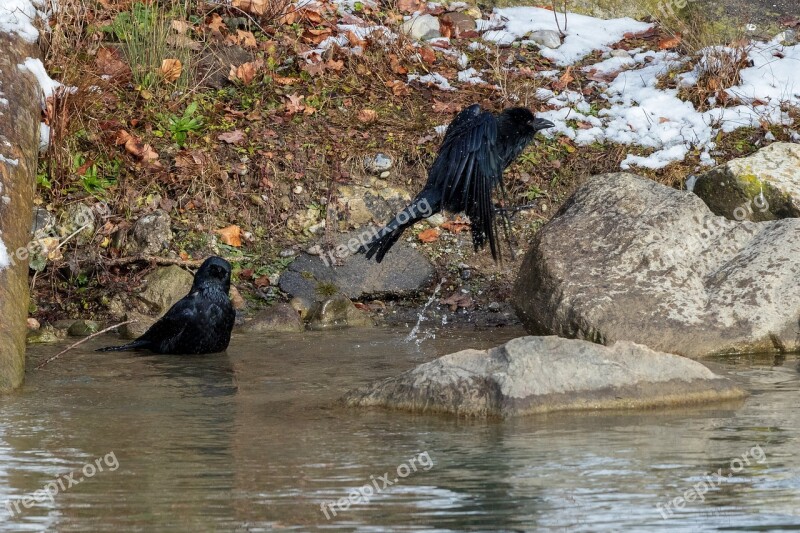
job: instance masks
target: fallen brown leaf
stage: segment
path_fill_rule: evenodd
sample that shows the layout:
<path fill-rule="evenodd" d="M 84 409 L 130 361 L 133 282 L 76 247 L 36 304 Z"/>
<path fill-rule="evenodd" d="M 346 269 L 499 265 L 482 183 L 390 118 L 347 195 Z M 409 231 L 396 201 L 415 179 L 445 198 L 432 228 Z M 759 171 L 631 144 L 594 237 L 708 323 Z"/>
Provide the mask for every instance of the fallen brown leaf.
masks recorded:
<path fill-rule="evenodd" d="M 391 68 L 394 73 L 399 75 L 403 75 L 408 73 L 408 69 L 401 64 L 399 59 L 396 54 L 389 54 L 389 59 Z"/>
<path fill-rule="evenodd" d="M 662 50 L 674 48 L 680 45 L 682 41 L 681 35 L 677 34 L 675 36 L 662 39 L 658 42 L 658 48 Z"/>
<path fill-rule="evenodd" d="M 560 77 L 558 81 L 553 83 L 553 87 L 559 90 L 565 89 L 574 79 L 571 73 L 572 71 L 572 66 L 570 65 Z"/>
<path fill-rule="evenodd" d="M 425 230 L 424 230 L 418 234 L 418 238 L 421 242 L 425 243 L 429 243 L 437 241 L 439 237 L 440 233 L 439 228 L 430 228 Z"/>
<path fill-rule="evenodd" d="M 237 225 L 231 225 L 221 229 L 215 230 L 215 233 L 219 234 L 221 238 L 222 242 L 230 246 L 237 247 L 242 247 L 241 234 L 241 228 Z"/>
<path fill-rule="evenodd" d="M 131 74 L 130 68 L 126 62 L 122 60 L 117 50 L 105 47 L 101 47 L 97 52 L 95 59 L 95 63 L 102 74 L 110 76 L 113 78 L 121 79 L 128 78 Z"/>
<path fill-rule="evenodd" d="M 221 141 L 225 142 L 229 144 L 238 144 L 245 140 L 245 135 L 243 131 L 238 129 L 227 132 L 221 133 L 217 138 Z"/>
<path fill-rule="evenodd" d="M 392 89 L 392 93 L 396 96 L 407 96 L 411 94 L 411 90 L 406 83 L 399 80 L 394 80 L 385 82 L 385 86 Z"/>
<path fill-rule="evenodd" d="M 178 59 L 173 58 L 163 59 L 159 72 L 166 82 L 172 82 L 176 80 L 181 76 L 182 70 L 182 62 Z"/>
<path fill-rule="evenodd" d="M 445 222 L 440 226 L 444 229 L 452 233 L 460 233 L 469 229 L 470 229 L 470 224 L 459 219 Z"/>
<path fill-rule="evenodd" d="M 377 112 L 372 109 L 362 109 L 358 111 L 357 117 L 360 122 L 365 123 L 374 123 L 377 119 Z"/>

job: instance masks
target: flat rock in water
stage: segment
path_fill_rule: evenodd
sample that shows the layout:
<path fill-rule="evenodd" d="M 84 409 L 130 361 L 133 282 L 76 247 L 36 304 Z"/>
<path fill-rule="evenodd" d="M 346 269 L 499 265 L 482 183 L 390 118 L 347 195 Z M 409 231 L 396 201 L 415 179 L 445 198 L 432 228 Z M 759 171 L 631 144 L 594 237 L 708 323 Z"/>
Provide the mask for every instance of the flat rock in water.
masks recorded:
<path fill-rule="evenodd" d="M 764 221 L 792 217 L 800 217 L 800 145 L 792 143 L 779 143 L 775 142 L 750 156 L 731 160 L 698 176 L 692 191 L 699 196 L 715 214 L 734 220 Z"/>
<path fill-rule="evenodd" d="M 686 405 L 742 398 L 747 394 L 727 378 L 720 377 L 698 362 L 675 355 L 653 351 L 647 347 L 624 341 L 608 347 L 580 340 L 529 336 L 514 339 L 501 346 L 487 350 L 466 350 L 447 355 L 401 374 L 350 392 L 344 398 L 345 405 L 367 407 L 377 406 L 423 413 L 449 413 L 461 416 L 507 417 L 566 410 L 627 409 Z"/>
<path fill-rule="evenodd" d="M 783 352 L 800 350 L 798 323 L 800 306 L 800 218 L 755 223 L 733 221 L 714 215 L 698 197 L 631 174 L 616 173 L 591 177 L 564 205 L 558 214 L 537 233 L 522 263 L 514 291 L 513 304 L 528 333 L 586 339 L 604 344 L 628 339 L 656 350 L 693 357 L 724 353 Z"/>

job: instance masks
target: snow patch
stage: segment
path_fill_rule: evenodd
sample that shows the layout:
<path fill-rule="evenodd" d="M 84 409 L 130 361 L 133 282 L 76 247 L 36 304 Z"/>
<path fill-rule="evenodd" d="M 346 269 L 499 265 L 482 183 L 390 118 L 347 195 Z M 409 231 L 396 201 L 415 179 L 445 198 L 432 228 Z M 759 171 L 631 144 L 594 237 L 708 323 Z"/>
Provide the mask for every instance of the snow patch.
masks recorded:
<path fill-rule="evenodd" d="M 450 85 L 449 81 L 440 74 L 433 72 L 433 73 L 421 76 L 416 74 L 408 74 L 408 82 L 417 81 L 424 84 L 430 84 L 443 91 L 454 91 L 455 89 Z"/>
<path fill-rule="evenodd" d="M 44 94 L 45 98 L 52 96 L 54 92 L 57 88 L 63 85 L 49 77 L 41 60 L 37 58 L 32 58 L 28 57 L 22 64 L 16 66 L 21 70 L 26 70 L 35 76 Z"/>
<path fill-rule="evenodd" d="M 49 148 L 50 136 L 50 127 L 46 124 L 43 121 L 40 125 L 40 131 L 39 129 L 40 137 L 39 148 L 40 152 L 45 152 Z"/>
<path fill-rule="evenodd" d="M 10 259 L 8 254 L 7 249 L 2 239 L 0 237 L 0 271 L 6 268 L 10 265 Z"/>
<path fill-rule="evenodd" d="M 559 27 L 567 30 L 561 46 L 555 49 L 541 48 L 540 53 L 560 66 L 570 65 L 597 50 L 609 51 L 609 46 L 622 40 L 626 33 L 639 33 L 648 30 L 653 25 L 628 18 L 601 20 L 593 17 L 570 13 L 566 16 L 562 13 L 555 13 L 550 10 L 534 7 L 495 8 L 495 14 L 505 21 L 505 32 L 496 32 L 506 39 L 506 34 L 513 36 L 511 42 L 522 38 L 531 32 L 541 30 L 559 31 Z M 484 40 L 495 40 L 485 35 Z M 559 26 L 554 20 L 558 16 Z"/>
<path fill-rule="evenodd" d="M 33 43 L 38 39 L 39 34 L 37 29 L 34 24 L 36 17 L 47 18 L 42 2 L 29 0 L 2 0 L 0 3 L 0 32 L 16 34 L 28 42 Z"/>

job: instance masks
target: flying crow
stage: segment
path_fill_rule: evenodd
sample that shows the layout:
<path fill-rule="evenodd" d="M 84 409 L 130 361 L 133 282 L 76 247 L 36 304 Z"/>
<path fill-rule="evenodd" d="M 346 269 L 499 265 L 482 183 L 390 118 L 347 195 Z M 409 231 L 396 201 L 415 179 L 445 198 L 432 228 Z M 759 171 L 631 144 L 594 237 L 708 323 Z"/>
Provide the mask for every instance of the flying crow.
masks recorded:
<path fill-rule="evenodd" d="M 473 244 L 476 251 L 488 240 L 493 258 L 497 260 L 499 256 L 495 211 L 491 197 L 493 190 L 498 188 L 505 194 L 502 177 L 503 172 L 519 155 L 531 141 L 537 131 L 555 126 L 552 122 L 534 117 L 530 109 L 519 107 L 506 109 L 496 116 L 475 104 L 461 111 L 448 127 L 436 158 L 429 171 L 426 185 L 413 201 L 361 248 L 368 260 L 374 257 L 378 264 L 407 227 L 444 209 L 453 213 L 464 212 L 470 219 Z"/>
<path fill-rule="evenodd" d="M 221 257 L 212 256 L 205 260 L 197 272 L 190 293 L 173 305 L 166 314 L 155 323 L 139 338 L 125 345 L 102 348 L 96 351 L 120 351 L 140 349 L 146 349 L 163 354 L 199 354 L 220 352 L 225 350 L 229 343 L 236 313 L 229 298 L 231 275 L 231 265 Z"/>

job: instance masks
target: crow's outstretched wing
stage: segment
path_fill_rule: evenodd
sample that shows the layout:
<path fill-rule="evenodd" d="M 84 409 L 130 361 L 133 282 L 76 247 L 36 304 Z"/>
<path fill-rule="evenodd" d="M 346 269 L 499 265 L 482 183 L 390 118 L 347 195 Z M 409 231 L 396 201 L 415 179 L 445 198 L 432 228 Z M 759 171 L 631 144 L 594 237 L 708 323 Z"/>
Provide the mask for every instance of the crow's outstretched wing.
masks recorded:
<path fill-rule="evenodd" d="M 435 188 L 442 192 L 443 206 L 451 212 L 464 212 L 470 217 L 473 243 L 476 249 L 482 246 L 488 240 L 493 258 L 497 259 L 499 255 L 494 209 L 491 196 L 494 188 L 502 185 L 503 163 L 497 151 L 497 122 L 492 113 L 483 111 L 477 104 L 464 109 L 452 122 L 448 128 L 436 159 L 429 172 L 426 188 Z"/>

